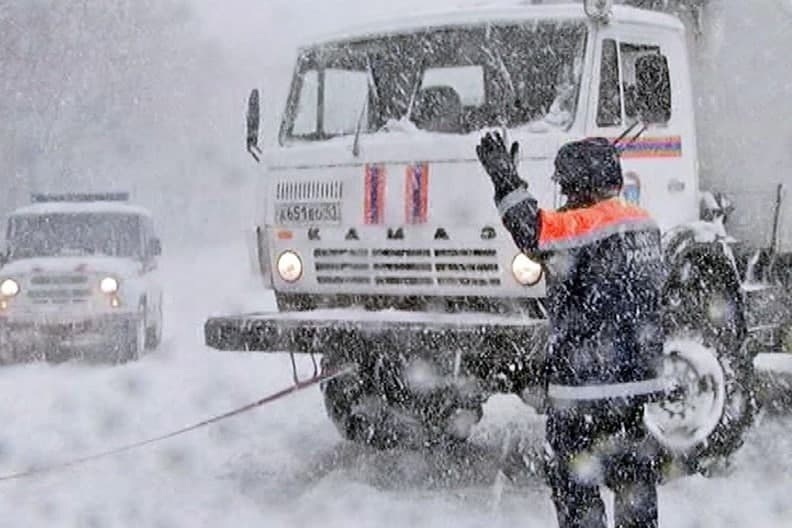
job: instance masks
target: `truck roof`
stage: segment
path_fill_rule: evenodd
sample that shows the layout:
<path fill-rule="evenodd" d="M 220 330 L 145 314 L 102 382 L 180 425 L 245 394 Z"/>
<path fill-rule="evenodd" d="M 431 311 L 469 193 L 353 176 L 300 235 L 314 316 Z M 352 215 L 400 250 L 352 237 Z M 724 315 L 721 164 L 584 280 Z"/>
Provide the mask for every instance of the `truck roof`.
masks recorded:
<path fill-rule="evenodd" d="M 321 35 L 304 44 L 303 47 L 369 38 L 374 36 L 419 31 L 425 28 L 472 25 L 487 22 L 513 22 L 518 20 L 555 19 L 587 20 L 582 3 L 532 4 L 517 1 L 513 4 L 498 4 L 489 6 L 448 9 L 444 11 L 430 11 L 399 18 L 391 18 L 351 27 L 342 31 L 327 35 Z M 679 30 L 684 30 L 684 25 L 677 17 L 660 12 L 619 5 L 613 7 L 611 22 L 626 23 Z"/>
<path fill-rule="evenodd" d="M 89 213 L 104 213 L 127 214 L 149 217 L 151 216 L 150 212 L 146 209 L 139 206 L 116 202 L 108 201 L 98 201 L 94 202 L 52 202 L 38 203 L 22 207 L 10 212 L 10 216 L 27 215 L 66 214 Z"/>

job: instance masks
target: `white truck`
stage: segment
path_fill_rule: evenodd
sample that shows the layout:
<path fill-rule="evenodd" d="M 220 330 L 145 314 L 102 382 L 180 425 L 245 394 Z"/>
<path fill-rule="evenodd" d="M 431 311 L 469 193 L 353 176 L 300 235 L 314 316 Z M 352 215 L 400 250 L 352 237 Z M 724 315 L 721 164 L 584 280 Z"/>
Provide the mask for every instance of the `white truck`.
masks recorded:
<path fill-rule="evenodd" d="M 519 253 L 500 223 L 488 182 L 473 151 L 483 130 L 496 128 L 520 143 L 520 172 L 544 207 L 561 206 L 558 190 L 550 180 L 555 153 L 564 142 L 599 135 L 620 141 L 625 177 L 624 197 L 648 209 L 664 229 L 668 277 L 665 294 L 667 338 L 664 371 L 674 389 L 666 400 L 647 406 L 647 426 L 681 467 L 696 472 L 736 451 L 756 411 L 754 360 L 757 353 L 790 351 L 790 288 L 792 284 L 792 238 L 780 174 L 751 174 L 751 182 L 734 173 L 708 174 L 707 184 L 752 184 L 756 193 L 727 197 L 702 184 L 696 114 L 706 100 L 694 91 L 694 56 L 703 45 L 706 1 L 688 0 L 614 2 L 593 0 L 582 3 L 524 2 L 416 15 L 359 28 L 313 42 L 300 51 L 276 147 L 259 151 L 259 93 L 252 92 L 248 112 L 248 150 L 265 165 L 252 243 L 255 268 L 276 296 L 279 312 L 210 317 L 205 326 L 206 344 L 224 350 L 321 354 L 325 370 L 353 363 L 357 370 L 322 385 L 327 412 L 344 438 L 381 447 L 401 445 L 426 446 L 466 437 L 482 415 L 482 405 L 491 393 L 515 393 L 540 407 L 547 327 L 541 266 Z M 730 225 L 740 226 L 739 238 L 728 234 Z"/>
<path fill-rule="evenodd" d="M 161 252 L 161 244 L 155 233 L 151 215 L 143 208 L 125 203 L 129 196 L 125 193 L 33 195 L 33 203 L 10 213 L 7 219 L 0 271 L 0 363 L 13 363 L 38 359 L 57 360 L 75 357 L 115 362 L 124 362 L 140 358 L 146 350 L 157 348 L 162 336 L 162 291 L 158 277 L 157 258 Z"/>

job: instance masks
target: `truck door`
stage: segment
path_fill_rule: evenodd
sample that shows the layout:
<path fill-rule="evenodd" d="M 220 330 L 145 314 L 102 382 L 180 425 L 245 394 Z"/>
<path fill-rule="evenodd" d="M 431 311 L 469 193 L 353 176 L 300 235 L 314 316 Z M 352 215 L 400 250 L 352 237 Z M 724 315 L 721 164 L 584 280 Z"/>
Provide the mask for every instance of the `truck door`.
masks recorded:
<path fill-rule="evenodd" d="M 682 33 L 660 32 L 653 36 L 651 31 L 643 30 L 642 34 L 631 35 L 622 28 L 604 30 L 596 51 L 593 97 L 597 100 L 591 107 L 587 128 L 589 136 L 603 136 L 616 140 L 632 127 L 632 131 L 620 142 L 624 175 L 623 197 L 649 210 L 657 220 L 663 230 L 698 218 L 697 189 L 697 154 L 690 82 Z M 639 85 L 648 77 L 643 69 L 650 61 L 643 59 L 648 56 L 663 56 L 668 66 L 668 73 L 647 72 L 653 83 L 651 91 L 662 111 L 660 122 L 645 127 L 640 118 L 641 113 L 640 94 L 647 87 Z"/>

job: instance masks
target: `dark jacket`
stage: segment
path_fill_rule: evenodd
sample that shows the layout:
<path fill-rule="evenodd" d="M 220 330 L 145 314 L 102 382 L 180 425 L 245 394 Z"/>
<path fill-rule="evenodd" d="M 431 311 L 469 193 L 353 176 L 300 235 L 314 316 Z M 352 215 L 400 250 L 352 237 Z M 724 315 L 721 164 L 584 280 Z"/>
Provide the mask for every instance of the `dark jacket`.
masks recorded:
<path fill-rule="evenodd" d="M 642 397 L 662 392 L 665 388 L 656 375 L 656 368 L 661 358 L 663 346 L 660 312 L 660 299 L 663 276 L 660 230 L 647 212 L 618 198 L 607 199 L 589 206 L 558 211 L 540 210 L 535 199 L 523 185 L 502 198 L 497 204 L 504 223 L 517 245 L 526 255 L 542 261 L 545 266 L 551 335 L 546 364 L 550 399 L 561 402 Z"/>

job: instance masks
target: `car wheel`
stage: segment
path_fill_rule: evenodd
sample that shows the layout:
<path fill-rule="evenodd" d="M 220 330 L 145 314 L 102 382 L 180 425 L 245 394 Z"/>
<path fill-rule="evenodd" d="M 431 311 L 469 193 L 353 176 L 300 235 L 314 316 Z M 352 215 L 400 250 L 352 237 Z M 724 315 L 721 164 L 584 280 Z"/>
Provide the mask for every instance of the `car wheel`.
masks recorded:
<path fill-rule="evenodd" d="M 143 355 L 145 351 L 146 333 L 146 327 L 145 312 L 143 311 L 141 315 L 127 322 L 124 329 L 113 347 L 115 363 L 120 364 L 139 360 Z"/>
<path fill-rule="evenodd" d="M 160 307 L 157 314 L 156 321 L 152 322 L 151 325 L 146 328 L 145 345 L 145 350 L 155 350 L 160 345 L 162 337 L 162 320 L 161 307 Z"/>

